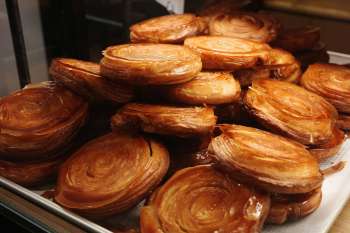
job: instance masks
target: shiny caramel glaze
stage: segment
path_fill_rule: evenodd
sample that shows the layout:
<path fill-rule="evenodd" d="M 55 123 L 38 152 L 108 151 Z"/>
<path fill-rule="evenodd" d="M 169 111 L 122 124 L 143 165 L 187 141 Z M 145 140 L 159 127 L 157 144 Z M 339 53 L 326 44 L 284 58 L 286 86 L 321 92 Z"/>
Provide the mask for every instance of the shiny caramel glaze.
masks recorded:
<path fill-rule="evenodd" d="M 179 14 L 177 15 L 168 15 L 152 18 L 135 24 L 130 27 L 130 38 L 131 42 L 136 43 L 141 43 L 139 42 L 148 43 L 182 43 L 185 38 L 202 34 L 206 28 L 206 25 L 201 18 L 197 17 L 192 14 Z"/>
<path fill-rule="evenodd" d="M 168 152 L 163 145 L 151 139 L 140 136 L 119 132 L 108 134 L 90 141 L 71 156 L 63 165 L 60 170 L 56 191 L 55 201 L 64 207 L 75 211 L 88 217 L 99 218 L 122 212 L 133 206 L 143 199 L 154 188 L 158 185 L 168 169 L 169 161 Z"/>
<path fill-rule="evenodd" d="M 0 158 L 10 160 L 22 160 L 42 159 L 46 158 L 62 147 L 68 144 L 85 122 L 88 107 L 81 97 L 76 95 L 56 82 L 48 81 L 33 85 L 30 85 L 25 88 L 0 99 Z"/>
<path fill-rule="evenodd" d="M 311 26 L 302 26 L 304 27 L 299 27 L 286 29 L 280 33 L 275 41 L 274 40 L 273 46 L 276 47 L 282 48 L 292 52 L 296 52 L 305 50 L 313 48 L 320 39 L 320 29 L 319 27 Z"/>
<path fill-rule="evenodd" d="M 302 194 L 282 195 L 284 194 L 271 194 L 271 206 L 269 214 L 266 221 L 267 223 L 278 224 L 282 224 L 288 220 L 296 220 L 306 216 L 312 213 L 317 210 L 320 205 L 322 198 L 322 192 L 320 188 L 312 191 L 308 193 Z"/>
<path fill-rule="evenodd" d="M 241 91 L 239 82 L 235 80 L 231 74 L 227 72 L 200 72 L 195 78 L 188 82 L 180 84 L 163 87 L 162 94 L 166 96 L 170 100 L 174 102 L 193 105 L 202 104 L 210 104 L 214 105 L 228 103 L 237 102 L 240 97 L 240 91 Z"/>
<path fill-rule="evenodd" d="M 121 128 L 124 129 L 140 129 L 146 132 L 184 137 L 203 135 L 211 133 L 215 126 L 216 120 L 213 109 L 208 107 L 178 107 L 162 105 L 158 105 L 134 103 L 130 103 L 122 107 L 111 119 L 112 128 L 117 130 Z"/>
<path fill-rule="evenodd" d="M 340 149 L 345 140 L 345 136 L 344 132 L 336 127 L 333 130 L 333 135 L 330 140 L 326 143 L 318 146 L 309 148 L 310 153 L 313 155 L 320 161 L 322 161 L 328 158 L 336 155 Z"/>
<path fill-rule="evenodd" d="M 317 44 L 312 47 L 312 48 L 307 50 L 294 53 L 295 57 L 300 61 L 303 71 L 307 69 L 309 65 L 316 63 L 328 63 L 330 58 L 329 54 L 327 52 L 327 48 L 325 43 L 319 42 Z"/>
<path fill-rule="evenodd" d="M 114 103 L 125 103 L 130 101 L 134 97 L 133 88 L 128 85 L 113 82 L 101 76 L 99 64 L 75 59 L 61 58 L 57 58 L 52 61 L 49 72 L 52 78 L 58 82 L 60 82 L 68 88 L 92 102 L 99 102 L 108 101 Z"/>
<path fill-rule="evenodd" d="M 287 193 L 303 193 L 311 191 L 321 186 L 323 178 L 319 170 L 319 166 L 317 160 L 307 151 L 303 145 L 280 136 L 264 131 L 249 127 L 234 125 L 219 125 L 222 134 L 212 139 L 209 147 L 209 151 L 219 163 L 219 167 L 232 174 L 235 178 L 244 182 L 252 183 L 270 192 Z"/>
<path fill-rule="evenodd" d="M 350 113 L 350 68 L 344 66 L 333 64 L 314 64 L 309 66 L 305 73 L 304 73 L 301 81 L 301 85 L 307 89 L 325 98 L 337 108 L 339 112 Z"/>
<path fill-rule="evenodd" d="M 256 233 L 260 232 L 269 210 L 270 200 L 268 196 L 257 191 L 242 184 L 237 183 L 226 174 L 219 172 L 209 165 L 202 165 L 183 169 L 177 172 L 162 186 L 154 193 L 146 206 L 141 209 L 140 226 L 141 224 L 141 233 L 210 233 L 214 232 L 229 233 Z"/>
<path fill-rule="evenodd" d="M 343 130 L 349 131 L 350 129 L 350 115 L 342 114 L 340 114 L 338 119 L 336 123 L 336 126 Z"/>
<path fill-rule="evenodd" d="M 261 63 L 268 58 L 270 47 L 266 44 L 238 38 L 234 38 L 219 36 L 199 36 L 197 37 L 187 38 L 184 43 L 184 45 L 192 49 L 200 54 L 202 59 L 203 67 L 205 69 L 232 70 L 245 68 L 249 68 Z"/>
<path fill-rule="evenodd" d="M 320 145 L 328 142 L 333 134 L 333 129 L 338 115 L 336 109 L 328 102 L 324 98 L 291 83 L 274 80 L 255 80 L 249 89 L 244 99 L 245 106 L 254 117 L 267 128 L 286 136 L 306 145 Z"/>
<path fill-rule="evenodd" d="M 280 28 L 280 24 L 277 19 L 272 16 L 267 14 L 250 12 L 237 11 L 233 11 L 227 14 L 222 14 L 217 16 L 209 22 L 209 34 L 215 36 L 224 36 L 238 38 L 247 39 L 259 42 L 267 43 L 275 39 Z"/>
<path fill-rule="evenodd" d="M 113 80 L 122 81 L 130 84 L 139 85 L 163 85 L 183 83 L 192 79 L 201 71 L 202 67 L 201 58 L 195 53 L 189 49 L 180 45 L 158 44 L 144 44 L 127 44 L 108 47 L 103 53 L 104 57 L 101 61 L 101 74 Z"/>

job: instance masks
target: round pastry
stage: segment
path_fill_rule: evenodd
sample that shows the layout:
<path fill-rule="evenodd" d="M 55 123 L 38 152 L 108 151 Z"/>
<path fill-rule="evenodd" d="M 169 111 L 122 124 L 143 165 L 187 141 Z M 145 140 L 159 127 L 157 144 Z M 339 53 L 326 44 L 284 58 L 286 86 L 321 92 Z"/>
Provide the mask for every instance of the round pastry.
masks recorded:
<path fill-rule="evenodd" d="M 204 104 L 209 104 L 213 105 L 236 102 L 240 99 L 240 93 L 241 89 L 239 84 L 230 73 L 224 72 L 200 72 L 195 78 L 188 82 L 182 84 L 167 86 L 163 89 L 164 95 L 170 100 L 174 102 L 193 105 Z"/>
<path fill-rule="evenodd" d="M 168 169 L 169 161 L 168 152 L 164 146 L 154 140 L 137 135 L 133 135 L 119 132 L 120 133 L 111 133 L 93 140 L 83 146 L 68 159 L 62 166 L 60 170 L 56 190 L 55 201 L 64 207 L 72 210 L 87 217 L 98 218 L 115 214 L 126 210 L 135 205 L 145 197 L 158 185 Z"/>
<path fill-rule="evenodd" d="M 281 32 L 278 37 L 274 42 L 274 47 L 279 47 L 292 52 L 296 52 L 311 49 L 315 46 L 320 39 L 320 29 L 319 27 L 311 26 L 303 26 L 305 27 L 300 27 L 287 29 Z"/>
<path fill-rule="evenodd" d="M 333 131 L 333 135 L 332 137 L 327 143 L 320 145 L 316 147 L 312 147 L 308 150 L 312 153 L 311 154 L 315 156 L 318 161 L 322 161 L 328 158 L 336 155 L 339 151 L 345 139 L 345 135 L 343 131 L 335 127 Z"/>
<path fill-rule="evenodd" d="M 269 214 L 266 221 L 267 223 L 278 224 L 282 224 L 288 220 L 296 220 L 306 216 L 312 213 L 317 210 L 320 205 L 322 198 L 322 192 L 320 188 L 312 191 L 308 193 L 302 194 L 295 194 L 289 195 L 275 194 L 271 195 L 271 206 Z"/>
<path fill-rule="evenodd" d="M 231 174 L 237 179 L 241 181 L 256 185 L 270 192 L 285 193 L 304 193 L 309 192 L 321 186 L 323 178 L 320 172 L 317 160 L 307 151 L 303 145 L 277 135 L 264 131 L 249 127 L 234 125 L 220 125 L 221 135 L 213 138 L 209 146 L 209 151 L 218 162 L 220 167 Z"/>
<path fill-rule="evenodd" d="M 345 67 L 340 65 L 330 64 L 314 64 L 309 66 L 309 67 L 303 75 L 302 77 L 301 84 L 303 87 L 325 98 L 337 108 L 339 112 L 350 113 L 350 68 Z"/>
<path fill-rule="evenodd" d="M 132 87 L 124 84 L 113 82 L 105 78 L 100 75 L 100 67 L 98 64 L 90 62 L 73 59 L 63 58 L 57 58 L 52 61 L 49 72 L 52 78 L 58 82 L 61 82 L 63 85 L 92 102 L 98 102 L 109 101 L 113 103 L 125 103 L 130 101 L 134 95 Z"/>
<path fill-rule="evenodd" d="M 205 69 L 230 70 L 240 69 L 244 68 L 248 68 L 264 63 L 264 61 L 268 59 L 270 49 L 269 45 L 244 39 L 218 36 L 199 36 L 197 37 L 187 38 L 184 43 L 184 45 L 192 49 L 200 54 L 202 59 L 203 67 Z"/>
<path fill-rule="evenodd" d="M 262 124 L 267 128 L 278 133 L 291 138 L 305 145 L 319 145 L 327 143 L 333 135 L 334 125 L 338 115 L 336 109 L 328 102 L 323 98 L 296 85 L 286 82 L 265 79 L 263 80 L 257 80 L 253 81 L 252 85 L 249 89 L 244 99 L 245 106 L 251 114 Z"/>
<path fill-rule="evenodd" d="M 350 115 L 342 114 L 340 114 L 338 120 L 337 118 L 336 126 L 341 129 L 346 131 L 350 130 Z"/>
<path fill-rule="evenodd" d="M 303 51 L 295 53 L 294 53 L 296 57 L 300 62 L 302 66 L 303 70 L 306 70 L 309 65 L 316 63 L 328 63 L 330 58 L 329 54 L 327 52 L 327 48 L 325 44 L 321 42 L 318 42 L 315 46 L 308 50 Z"/>
<path fill-rule="evenodd" d="M 177 172 L 161 187 L 152 195 L 147 205 L 141 209 L 140 220 L 141 233 L 152 233 L 156 232 L 163 233 L 197 233 L 220 232 L 224 233 L 241 232 L 257 233 L 262 231 L 261 230 L 270 207 L 270 200 L 268 196 L 244 185 L 236 182 L 228 176 L 216 170 L 209 165 L 202 165 L 183 169 Z"/>
<path fill-rule="evenodd" d="M 131 42 L 136 43 L 144 42 L 145 43 L 183 43 L 185 38 L 202 34 L 206 28 L 204 21 L 200 18 L 192 14 L 180 14 L 176 15 L 167 15 L 159 17 L 152 18 L 135 24 L 130 27 L 130 38 Z"/>
<path fill-rule="evenodd" d="M 126 44 L 109 47 L 103 52 L 104 57 L 101 61 L 101 74 L 113 80 L 126 82 L 127 83 L 137 85 L 163 85 L 183 83 L 192 79 L 201 71 L 202 67 L 201 58 L 195 53 L 189 49 L 180 45 L 158 44 Z"/>
<path fill-rule="evenodd" d="M 213 109 L 208 107 L 179 107 L 160 105 L 143 104 L 135 103 L 131 103 L 124 106 L 111 118 L 112 129 L 130 129 L 134 128 L 142 130 L 149 133 L 153 133 L 178 136 L 181 137 L 188 137 L 202 135 L 207 135 L 211 133 L 215 126 L 216 120 Z"/>
<path fill-rule="evenodd" d="M 59 149 L 70 143 L 73 138 L 84 123 L 86 118 L 88 105 L 83 99 L 57 83 L 50 81 L 28 86 L 25 88 L 0 99 L 0 158 L 7 160 L 22 160 L 45 159 Z"/>
<path fill-rule="evenodd" d="M 247 12 L 234 11 L 227 14 L 218 15 L 210 21 L 209 26 L 209 34 L 215 36 L 223 36 L 247 39 L 259 42 L 267 43 L 275 39 L 279 30 L 280 26 L 279 22 L 273 16 L 261 13 Z"/>

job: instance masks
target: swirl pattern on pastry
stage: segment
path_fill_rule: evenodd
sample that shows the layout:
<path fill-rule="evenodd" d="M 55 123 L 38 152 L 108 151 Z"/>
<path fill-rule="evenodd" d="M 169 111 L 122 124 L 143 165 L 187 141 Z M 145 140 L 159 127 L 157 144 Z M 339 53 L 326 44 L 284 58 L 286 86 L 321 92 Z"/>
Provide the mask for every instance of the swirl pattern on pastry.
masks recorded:
<path fill-rule="evenodd" d="M 311 191 L 321 186 L 323 178 L 319 170 L 319 166 L 317 160 L 307 151 L 303 145 L 280 136 L 264 131 L 249 127 L 234 125 L 221 125 L 219 128 L 222 134 L 212 139 L 209 147 L 209 151 L 219 163 L 220 167 L 234 175 L 235 178 L 245 182 L 252 183 L 270 192 L 287 193 L 303 193 Z"/>
<path fill-rule="evenodd" d="M 337 108 L 339 112 L 350 113 L 350 68 L 339 65 L 333 64 L 314 64 L 309 66 L 309 67 L 303 75 L 301 82 L 301 85 L 307 89 L 325 98 Z"/>
<path fill-rule="evenodd" d="M 61 147 L 68 144 L 84 123 L 87 115 L 87 104 L 83 99 L 57 83 L 50 81 L 30 85 L 25 88 L 0 99 L 0 158 L 8 160 L 21 160 L 44 159 Z"/>
<path fill-rule="evenodd" d="M 209 34 L 215 36 L 223 36 L 247 39 L 259 42 L 267 43 L 275 39 L 277 35 L 280 25 L 278 21 L 272 16 L 267 14 L 259 13 L 247 12 L 235 11 L 228 14 L 219 15 L 210 21 L 209 26 Z"/>
<path fill-rule="evenodd" d="M 262 63 L 268 58 L 270 49 L 269 45 L 244 39 L 219 36 L 199 36 L 197 37 L 187 38 L 184 43 L 184 45 L 192 49 L 200 54 L 202 59 L 203 67 L 205 69 L 230 70 L 240 69 L 245 68 L 249 68 Z"/>
<path fill-rule="evenodd" d="M 329 141 L 333 134 L 333 130 L 335 122 L 338 116 L 336 109 L 328 102 L 324 98 L 291 83 L 274 80 L 255 80 L 249 89 L 244 99 L 245 105 L 251 114 L 261 123 L 266 127 L 285 136 L 289 137 L 305 145 L 318 145 L 323 144 Z"/>
<path fill-rule="evenodd" d="M 52 61 L 49 72 L 52 78 L 58 82 L 60 82 L 68 88 L 92 102 L 98 102 L 109 101 L 113 103 L 125 103 L 130 101 L 134 95 L 132 87 L 124 84 L 113 82 L 100 75 L 100 67 L 98 64 L 90 62 L 73 59 L 63 58 L 57 58 Z"/>
<path fill-rule="evenodd" d="M 112 128 L 117 129 L 128 129 L 133 128 L 140 129 L 146 132 L 169 135 L 173 135 L 181 137 L 188 137 L 202 135 L 207 135 L 211 133 L 215 126 L 216 120 L 213 109 L 208 107 L 178 107 L 161 105 L 157 105 L 134 103 L 130 103 L 122 107 L 111 119 Z"/>
<path fill-rule="evenodd" d="M 67 208 L 89 217 L 98 218 L 115 214 L 124 211 L 138 203 L 158 185 L 168 169 L 169 163 L 168 151 L 163 145 L 151 139 L 137 135 L 133 135 L 119 132 L 120 133 L 110 133 L 89 142 L 72 155 L 61 167 L 57 184 L 55 201 Z"/>
<path fill-rule="evenodd" d="M 135 24 L 130 27 L 130 38 L 131 42 L 136 43 L 182 43 L 185 38 L 202 34 L 206 28 L 206 26 L 202 19 L 192 14 L 179 14 L 177 15 L 168 15 L 152 18 Z"/>
<path fill-rule="evenodd" d="M 261 232 L 261 229 L 269 210 L 270 200 L 268 196 L 244 185 L 236 182 L 228 176 L 216 170 L 209 165 L 203 165 L 183 169 L 177 172 L 161 187 L 153 194 L 147 206 L 141 208 L 141 215 L 140 224 L 142 233 L 206 233 L 211 232 L 234 233 L 243 232 L 256 233 Z"/>
<path fill-rule="evenodd" d="M 202 69 L 201 57 L 189 49 L 180 45 L 160 44 L 140 44 L 127 44 L 108 47 L 103 53 L 104 57 L 101 61 L 101 74 L 113 80 L 120 81 L 135 85 L 146 85 L 150 84 L 155 85 L 165 85 L 182 83 L 193 79 Z"/>

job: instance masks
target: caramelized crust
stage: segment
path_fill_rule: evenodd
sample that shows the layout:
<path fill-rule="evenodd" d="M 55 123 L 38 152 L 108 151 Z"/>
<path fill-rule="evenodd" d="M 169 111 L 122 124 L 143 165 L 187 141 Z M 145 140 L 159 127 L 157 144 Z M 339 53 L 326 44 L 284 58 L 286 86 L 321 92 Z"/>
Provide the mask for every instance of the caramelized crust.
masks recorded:
<path fill-rule="evenodd" d="M 296 85 L 286 82 L 264 79 L 266 80 L 255 80 L 245 96 L 244 101 L 245 105 L 251 114 L 261 123 L 266 127 L 274 131 L 291 138 L 305 145 L 318 145 L 327 143 L 331 139 L 335 122 L 338 116 L 336 109 L 323 98 Z"/>
<path fill-rule="evenodd" d="M 320 188 L 315 190 L 308 193 L 302 194 L 285 195 L 281 194 L 275 194 L 271 195 L 271 206 L 269 214 L 266 221 L 267 223 L 278 224 L 282 224 L 288 220 L 296 220 L 306 216 L 312 213 L 317 210 L 320 205 L 322 198 L 322 192 Z"/>
<path fill-rule="evenodd" d="M 130 38 L 131 42 L 136 43 L 144 42 L 145 43 L 182 43 L 185 38 L 195 36 L 203 33 L 206 28 L 204 21 L 200 18 L 192 14 L 180 14 L 178 15 L 167 15 L 159 17 L 152 18 L 135 24 L 130 27 Z"/>
<path fill-rule="evenodd" d="M 319 170 L 319 166 L 317 160 L 306 150 L 304 146 L 291 140 L 260 130 L 254 128 L 236 125 L 221 125 L 220 128 L 222 134 L 212 139 L 209 147 L 209 151 L 219 163 L 220 167 L 234 176 L 238 180 L 256 185 L 270 192 L 287 193 L 302 193 L 309 192 L 321 186 L 323 178 Z"/>
<path fill-rule="evenodd" d="M 350 130 L 350 115 L 342 114 L 340 114 L 338 119 L 336 123 L 336 126 L 341 129 L 346 131 Z"/>
<path fill-rule="evenodd" d="M 69 143 L 84 123 L 87 115 L 87 104 L 81 98 L 62 86 L 54 82 L 43 82 L 35 85 L 30 85 L 25 88 L 0 99 L 0 158 L 8 160 L 23 160 L 44 159 L 51 155 L 56 151 Z"/>
<path fill-rule="evenodd" d="M 130 129 L 134 128 L 143 130 L 145 132 L 186 137 L 210 134 L 214 128 L 216 122 L 216 118 L 212 108 L 206 107 L 178 107 L 158 105 L 131 103 L 122 107 L 111 119 L 112 128 L 117 129 Z"/>
<path fill-rule="evenodd" d="M 98 102 L 109 101 L 113 103 L 125 103 L 130 101 L 134 97 L 133 88 L 127 85 L 113 82 L 101 76 L 100 71 L 100 67 L 98 64 L 90 62 L 73 59 L 63 58 L 57 58 L 52 61 L 49 72 L 52 78 L 58 82 L 61 82 L 63 85 L 92 102 Z"/>
<path fill-rule="evenodd" d="M 251 188 L 236 182 L 226 175 L 207 165 L 203 165 L 184 169 L 177 172 L 159 189 L 152 196 L 147 206 L 141 208 L 140 224 L 142 233 L 206 233 L 211 232 L 234 233 L 244 232 L 255 233 L 261 232 L 262 227 L 269 210 L 270 200 L 268 196 L 258 192 Z"/>
<path fill-rule="evenodd" d="M 278 37 L 274 43 L 274 47 L 279 47 L 292 52 L 296 52 L 305 50 L 313 48 L 320 39 L 320 29 L 319 27 L 311 26 L 303 26 L 305 27 L 293 28 L 287 29 L 281 32 Z"/>
<path fill-rule="evenodd" d="M 197 37 L 187 38 L 184 43 L 184 45 L 192 49 L 200 54 L 202 59 L 203 67 L 205 69 L 232 70 L 245 68 L 249 68 L 262 63 L 268 58 L 269 54 L 270 47 L 266 44 L 252 41 L 244 39 L 225 37 L 219 36 L 199 36 Z"/>
<path fill-rule="evenodd" d="M 55 201 L 66 208 L 70 209 L 91 218 L 99 218 L 122 212 L 133 206 L 143 199 L 146 195 L 158 185 L 168 169 L 169 161 L 168 153 L 165 147 L 159 143 L 151 139 L 136 135 L 132 135 L 119 132 L 120 133 L 111 133 L 93 140 L 86 144 L 71 156 L 63 165 L 60 170 L 57 184 Z"/>
<path fill-rule="evenodd" d="M 169 86 L 165 87 L 163 90 L 168 99 L 174 102 L 193 105 L 200 104 L 210 104 L 214 105 L 228 103 L 237 102 L 240 97 L 240 93 L 241 89 L 239 84 L 230 73 L 224 72 L 200 72 L 195 78 L 188 82 L 181 84 Z"/>
<path fill-rule="evenodd" d="M 163 85 L 183 83 L 192 79 L 201 71 L 202 67 L 201 58 L 195 53 L 189 49 L 180 45 L 158 44 L 125 44 L 116 46 L 108 47 L 103 53 L 104 57 L 101 61 L 101 74 L 113 80 L 121 81 L 136 85 Z"/>
<path fill-rule="evenodd" d="M 302 86 L 311 91 L 315 93 L 324 97 L 337 108 L 339 112 L 350 113 L 350 68 L 345 67 L 340 65 L 330 64 L 314 64 L 309 66 L 309 67 L 304 74 L 301 81 Z"/>
<path fill-rule="evenodd" d="M 279 30 L 280 26 L 279 22 L 275 18 L 270 15 L 260 13 L 246 12 L 234 11 L 227 14 L 222 14 L 217 16 L 209 22 L 209 34 L 215 36 L 224 36 L 238 38 L 247 39 L 259 42 L 267 43 L 275 39 Z"/>
<path fill-rule="evenodd" d="M 309 150 L 313 156 L 314 155 L 317 159 L 318 161 L 322 161 L 328 158 L 336 155 L 340 149 L 345 139 L 345 135 L 343 131 L 335 127 L 333 131 L 333 135 L 332 137 L 327 143 L 320 145 L 316 147 L 311 147 Z"/>

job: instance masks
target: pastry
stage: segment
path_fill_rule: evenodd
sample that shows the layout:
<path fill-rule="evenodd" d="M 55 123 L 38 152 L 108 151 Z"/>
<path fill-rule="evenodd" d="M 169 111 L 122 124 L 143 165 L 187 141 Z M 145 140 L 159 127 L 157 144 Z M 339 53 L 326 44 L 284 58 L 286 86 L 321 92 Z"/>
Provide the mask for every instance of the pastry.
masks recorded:
<path fill-rule="evenodd" d="M 37 84 L 30 85 L 25 88 L 0 99 L 0 159 L 11 160 L 22 160 L 44 159 L 55 153 L 54 152 L 70 143 L 73 138 L 84 124 L 87 114 L 87 103 L 81 98 L 59 84 L 52 81 L 48 81 Z"/>
<path fill-rule="evenodd" d="M 306 216 L 312 213 L 317 210 L 320 205 L 322 197 L 322 192 L 320 188 L 304 194 L 280 195 L 282 194 L 271 194 L 271 206 L 269 214 L 266 221 L 267 223 L 278 224 L 282 224 L 288 220 L 296 220 Z"/>
<path fill-rule="evenodd" d="M 340 114 L 338 120 L 337 118 L 336 126 L 343 130 L 347 130 L 346 131 L 350 130 L 350 115 L 344 114 Z"/>
<path fill-rule="evenodd" d="M 101 74 L 111 79 L 111 80 L 120 81 L 135 85 L 163 85 L 183 83 L 192 79 L 201 71 L 202 67 L 201 58 L 195 53 L 189 49 L 180 45 L 158 44 L 123 44 L 125 45 L 120 45 L 108 47 L 103 53 L 104 57 L 101 61 Z"/>
<path fill-rule="evenodd" d="M 200 54 L 202 61 L 204 69 L 229 70 L 233 70 L 245 68 L 249 68 L 263 63 L 268 58 L 271 48 L 266 44 L 238 38 L 234 38 L 218 36 L 199 36 L 197 37 L 187 38 L 184 43 L 184 45 L 192 49 Z"/>
<path fill-rule="evenodd" d="M 317 160 L 307 151 L 303 145 L 286 138 L 264 131 L 249 127 L 234 125 L 221 125 L 219 127 L 221 134 L 211 140 L 208 150 L 219 163 L 219 167 L 230 174 L 239 181 L 255 185 L 269 192 L 286 193 L 288 194 L 309 192 L 321 186 L 323 178 Z"/>
<path fill-rule="evenodd" d="M 122 212 L 134 206 L 145 197 L 158 185 L 168 169 L 169 161 L 168 152 L 164 146 L 156 141 L 146 137 L 119 132 L 115 133 L 111 133 L 95 139 L 86 144 L 71 156 L 62 166 L 60 170 L 56 190 L 55 201 L 62 206 L 85 216 L 93 218 L 99 218 Z"/>
<path fill-rule="evenodd" d="M 90 62 L 73 59 L 63 58 L 57 58 L 52 61 L 49 72 L 52 78 L 58 82 L 60 82 L 68 88 L 92 102 L 101 102 L 108 101 L 112 103 L 125 103 L 130 101 L 134 97 L 133 88 L 128 85 L 113 82 L 100 75 L 100 67 L 98 64 Z"/>
<path fill-rule="evenodd" d="M 234 233 L 243 232 L 256 233 L 261 232 L 262 227 L 269 210 L 270 202 L 268 195 L 259 192 L 254 189 L 238 183 L 227 175 L 216 170 L 209 165 L 203 165 L 183 169 L 177 172 L 162 186 L 152 195 L 147 205 L 141 209 L 140 222 L 141 233 L 204 233 L 211 232 Z"/>
<path fill-rule="evenodd" d="M 310 91 L 315 93 L 325 98 L 336 107 L 339 112 L 344 113 L 350 113 L 350 68 L 345 67 L 340 65 L 330 64 L 314 64 L 309 66 L 309 67 L 303 75 L 302 77 L 301 84 L 302 86 Z"/>
<path fill-rule="evenodd" d="M 179 14 L 177 15 L 168 15 L 152 18 L 135 24 L 130 27 L 130 38 L 131 42 L 136 43 L 183 43 L 184 39 L 188 37 L 196 36 L 202 34 L 206 28 L 206 25 L 202 19 L 192 14 Z"/>
<path fill-rule="evenodd" d="M 209 34 L 215 36 L 223 36 L 246 39 L 264 43 L 267 43 L 275 39 L 280 27 L 280 23 L 272 16 L 267 14 L 250 12 L 236 11 L 232 11 L 231 13 L 218 15 L 211 20 L 209 24 Z"/>
<path fill-rule="evenodd" d="M 207 135 L 211 133 L 215 126 L 216 120 L 213 109 L 208 107 L 180 107 L 161 105 L 142 104 L 136 103 L 130 103 L 122 107 L 111 119 L 112 128 L 117 130 L 120 129 L 140 129 L 146 132 L 159 134 L 179 136 L 180 137 L 187 137 L 203 135 Z"/>
<path fill-rule="evenodd" d="M 333 134 L 333 129 L 338 115 L 336 109 L 328 102 L 323 98 L 294 84 L 275 80 L 263 79 L 265 80 L 255 80 L 249 89 L 244 99 L 244 103 L 249 112 L 253 116 L 262 124 L 267 128 L 273 131 L 293 139 L 305 145 L 319 145 L 327 143 L 331 138 Z"/>

